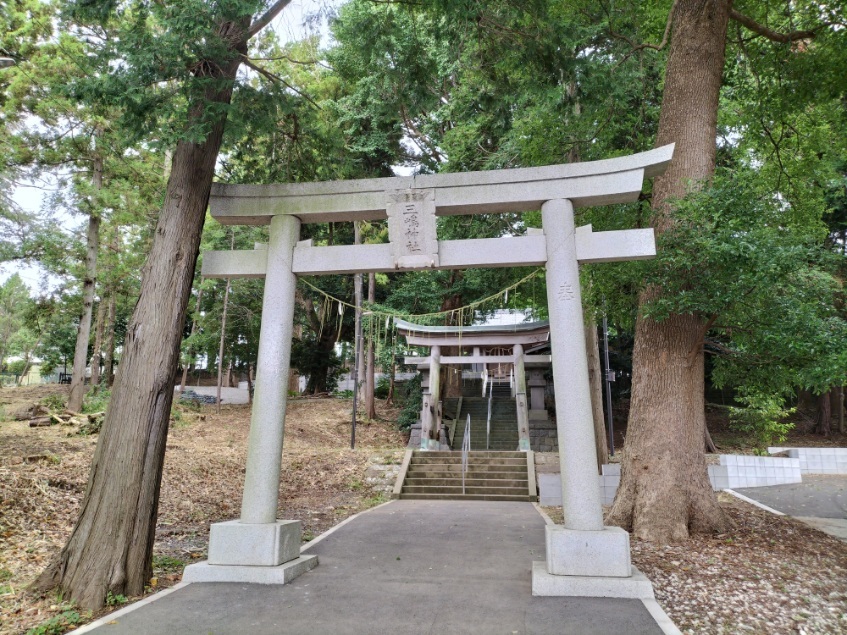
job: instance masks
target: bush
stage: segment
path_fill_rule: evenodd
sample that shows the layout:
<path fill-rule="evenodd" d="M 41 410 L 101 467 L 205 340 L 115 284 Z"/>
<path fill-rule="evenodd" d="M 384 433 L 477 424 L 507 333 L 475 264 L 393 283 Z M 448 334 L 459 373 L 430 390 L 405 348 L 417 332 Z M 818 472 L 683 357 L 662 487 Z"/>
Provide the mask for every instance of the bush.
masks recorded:
<path fill-rule="evenodd" d="M 27 360 L 20 359 L 8 363 L 7 368 L 8 372 L 12 373 L 16 375 L 22 375 L 27 365 Z"/>
<path fill-rule="evenodd" d="M 110 390 L 102 389 L 95 387 L 86 394 L 83 402 L 82 413 L 93 413 L 104 412 L 108 405 L 111 395 Z"/>
<path fill-rule="evenodd" d="M 417 374 L 414 378 L 403 385 L 402 394 L 403 408 L 397 420 L 398 427 L 402 430 L 408 430 L 411 426 L 417 422 L 422 406 L 421 374 Z"/>
<path fill-rule="evenodd" d="M 51 411 L 63 411 L 66 405 L 67 396 L 63 394 L 51 394 L 41 400 L 41 404 Z"/>
<path fill-rule="evenodd" d="M 382 399 L 386 399 L 388 396 L 390 388 L 390 377 L 386 376 L 381 376 L 378 380 L 375 387 L 374 393 L 376 398 Z"/>
<path fill-rule="evenodd" d="M 796 408 L 785 408 L 785 401 L 782 396 L 755 392 L 741 392 L 736 398 L 738 402 L 745 404 L 742 408 L 730 407 L 729 414 L 731 424 L 734 429 L 754 436 L 758 449 L 764 450 L 770 445 L 783 442 L 794 424 L 782 421 L 794 412 Z"/>

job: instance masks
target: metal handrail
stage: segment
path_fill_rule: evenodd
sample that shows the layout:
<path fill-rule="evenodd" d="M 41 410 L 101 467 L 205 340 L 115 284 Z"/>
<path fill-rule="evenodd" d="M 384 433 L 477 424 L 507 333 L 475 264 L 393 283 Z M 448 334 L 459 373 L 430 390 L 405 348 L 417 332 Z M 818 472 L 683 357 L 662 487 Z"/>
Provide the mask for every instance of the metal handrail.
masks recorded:
<path fill-rule="evenodd" d="M 486 392 L 486 388 L 489 380 L 489 376 L 487 366 L 483 369 L 482 378 L 482 397 L 485 397 Z"/>
<path fill-rule="evenodd" d="M 462 494 L 465 495 L 465 478 L 468 467 L 468 455 L 471 445 L 471 418 L 469 413 L 467 416 L 466 426 L 463 438 L 462 447 Z"/>
<path fill-rule="evenodd" d="M 491 385 L 491 390 L 489 390 L 488 407 L 487 419 L 486 440 L 486 450 L 490 449 L 490 431 L 492 411 L 493 387 L 493 382 Z"/>

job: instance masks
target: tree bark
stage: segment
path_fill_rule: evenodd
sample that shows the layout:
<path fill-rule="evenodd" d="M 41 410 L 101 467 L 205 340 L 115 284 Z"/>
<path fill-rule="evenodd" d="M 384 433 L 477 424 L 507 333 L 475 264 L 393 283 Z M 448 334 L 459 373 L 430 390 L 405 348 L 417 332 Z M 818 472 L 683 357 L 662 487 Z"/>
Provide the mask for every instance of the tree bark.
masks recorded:
<path fill-rule="evenodd" d="M 690 532 L 725 531 L 729 525 L 708 480 L 704 449 L 705 424 L 703 340 L 705 320 L 695 315 L 672 315 L 660 323 L 646 318 L 640 310 L 637 322 L 633 361 L 633 389 L 626 444 L 622 465 L 622 478 L 608 521 L 631 531 L 637 539 L 666 543 L 686 540 Z M 716 154 L 716 124 L 730 0 L 680 0 L 676 6 L 656 146 L 676 142 L 674 158 L 665 174 L 654 181 L 652 225 L 658 236 L 674 226 L 672 200 L 685 195 L 691 182 L 695 187 L 714 173 Z M 661 294 L 661 288 L 646 288 L 639 297 L 640 308 Z"/>
<path fill-rule="evenodd" d="M 104 357 L 103 362 L 104 369 L 101 378 L 101 383 L 108 387 L 112 387 L 114 375 L 113 371 L 115 346 L 116 306 L 116 290 L 114 284 L 108 293 L 107 310 L 107 324 L 105 331 Z"/>
<path fill-rule="evenodd" d="M 91 372 L 91 386 L 95 388 L 99 386 L 100 380 L 100 368 L 102 361 L 102 351 L 107 304 L 102 297 L 99 303 L 95 321 L 95 335 L 94 346 L 90 362 Z"/>
<path fill-rule="evenodd" d="M 396 360 L 392 357 L 391 369 L 390 372 L 389 387 L 388 394 L 386 400 L 386 404 L 390 406 L 394 405 L 395 388 L 396 374 Z"/>
<path fill-rule="evenodd" d="M 105 336 L 103 363 L 104 369 L 100 382 L 111 388 L 114 376 L 113 369 L 115 346 L 116 307 L 118 287 L 113 270 L 106 292 L 108 298 L 107 302 Z M 117 260 L 121 245 L 121 238 L 118 225 L 114 224 L 110 249 Z"/>
<path fill-rule="evenodd" d="M 844 399 L 844 387 L 839 385 L 836 389 L 836 406 L 838 430 L 840 434 L 845 434 L 845 422 Z"/>
<path fill-rule="evenodd" d="M 96 276 L 97 259 L 99 248 L 99 231 L 100 227 L 99 202 L 95 202 L 89 212 L 85 274 L 82 293 L 83 301 L 83 308 L 78 329 L 75 350 L 70 391 L 67 407 L 73 411 L 81 411 L 85 390 L 85 371 L 88 358 L 88 347 L 90 335 Z M 93 170 L 92 183 L 94 189 L 97 193 L 102 189 L 103 171 L 103 161 L 99 155 L 95 155 L 93 162 Z"/>
<path fill-rule="evenodd" d="M 220 341 L 219 340 L 218 363 L 217 384 L 216 397 L 216 411 L 220 415 L 221 397 L 221 393 L 223 374 L 225 335 L 226 324 L 227 316 L 228 302 L 231 286 L 231 280 L 227 278 L 222 311 Z"/>
<path fill-rule="evenodd" d="M 826 437 L 831 436 L 831 414 L 832 412 L 830 390 L 818 396 L 818 411 L 816 421 L 816 432 Z"/>
<path fill-rule="evenodd" d="M 602 465 L 608 463 L 609 451 L 603 409 L 603 375 L 600 361 L 599 346 L 596 323 L 593 314 L 588 313 L 584 325 L 587 352 L 589 380 L 597 457 L 599 475 Z"/>
<path fill-rule="evenodd" d="M 214 171 L 227 115 L 220 114 L 210 123 L 203 143 L 184 141 L 177 144 L 163 206 L 143 273 L 139 298 L 128 328 L 122 359 L 95 452 L 80 515 L 65 547 L 36 583 L 40 588 L 60 587 L 68 597 L 87 610 L 102 607 L 108 593 L 140 596 L 152 572 L 152 555 L 162 471 L 179 348 Z M 198 66 L 199 71 L 218 80 L 208 84 L 203 100 L 190 105 L 189 118 L 196 121 L 210 105 L 221 114 L 230 102 L 240 56 L 247 53 L 246 36 L 250 16 L 222 20 L 217 33 L 229 44 L 232 60 L 210 60 Z"/>
<path fill-rule="evenodd" d="M 370 420 L 376 419 L 375 401 L 374 397 L 375 389 L 375 356 L 373 338 L 369 337 L 367 342 L 366 361 L 367 366 L 366 377 L 364 410 L 367 418 Z M 369 303 L 375 303 L 375 287 L 376 281 L 374 272 L 368 273 L 368 299 Z M 372 329 L 371 335 L 374 333 Z"/>

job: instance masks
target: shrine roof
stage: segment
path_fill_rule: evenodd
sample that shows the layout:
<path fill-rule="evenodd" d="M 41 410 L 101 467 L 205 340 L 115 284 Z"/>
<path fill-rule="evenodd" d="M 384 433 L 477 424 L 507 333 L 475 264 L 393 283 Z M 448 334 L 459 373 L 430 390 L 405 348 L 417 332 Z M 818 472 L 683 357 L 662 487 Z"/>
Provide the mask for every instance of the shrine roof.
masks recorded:
<path fill-rule="evenodd" d="M 451 336 L 472 337 L 476 335 L 495 335 L 522 334 L 541 332 L 549 332 L 549 321 L 543 321 L 527 322 L 508 325 L 483 325 L 461 326 L 433 326 L 416 324 L 395 318 L 395 323 L 401 334 L 416 334 L 438 336 Z"/>

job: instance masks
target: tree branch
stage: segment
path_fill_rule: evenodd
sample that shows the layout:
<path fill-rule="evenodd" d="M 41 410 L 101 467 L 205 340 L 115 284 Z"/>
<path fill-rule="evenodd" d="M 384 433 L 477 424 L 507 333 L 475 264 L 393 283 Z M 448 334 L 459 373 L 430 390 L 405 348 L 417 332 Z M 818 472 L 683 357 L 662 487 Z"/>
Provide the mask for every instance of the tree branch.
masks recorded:
<path fill-rule="evenodd" d="M 246 55 L 242 55 L 242 62 L 247 66 L 261 75 L 272 81 L 281 83 L 305 99 L 317 109 L 322 109 L 314 100 L 304 93 L 286 81 L 281 77 L 253 63 Z"/>
<path fill-rule="evenodd" d="M 247 40 L 251 39 L 254 36 L 272 21 L 292 0 L 278 0 L 258 19 L 253 22 L 249 28 L 247 34 Z"/>
<path fill-rule="evenodd" d="M 799 40 L 810 39 L 816 37 L 816 30 L 794 31 L 787 33 L 782 33 L 772 30 L 749 17 L 731 8 L 730 11 L 730 17 L 747 28 L 751 31 L 772 41 L 787 43 Z M 826 26 L 822 23 L 821 27 Z"/>
<path fill-rule="evenodd" d="M 609 32 L 611 36 L 624 41 L 628 43 L 632 48 L 615 67 L 619 66 L 623 62 L 636 52 L 645 49 L 650 49 L 658 51 L 662 50 L 667 44 L 669 39 L 674 15 L 679 0 L 674 0 L 669 11 L 662 40 L 658 45 L 647 43 L 636 44 L 632 39 L 615 31 L 612 24 L 611 12 L 601 3 L 609 21 Z"/>

